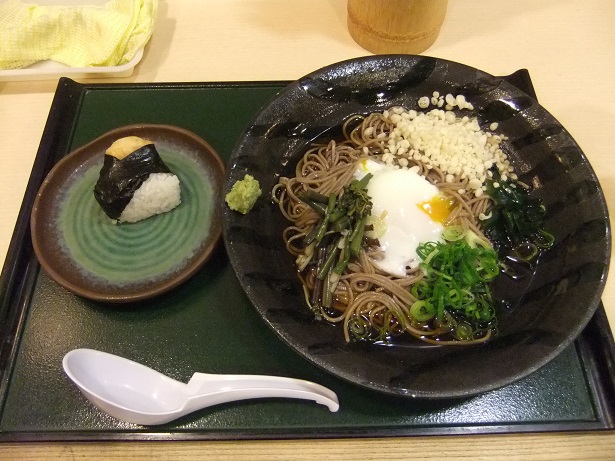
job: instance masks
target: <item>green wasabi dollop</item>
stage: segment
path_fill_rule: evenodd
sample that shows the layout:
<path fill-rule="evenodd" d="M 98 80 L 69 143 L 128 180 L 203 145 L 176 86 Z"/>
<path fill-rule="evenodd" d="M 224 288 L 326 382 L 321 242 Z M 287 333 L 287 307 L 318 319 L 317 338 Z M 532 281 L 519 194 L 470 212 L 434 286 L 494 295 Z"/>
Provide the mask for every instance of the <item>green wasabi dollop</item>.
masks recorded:
<path fill-rule="evenodd" d="M 236 182 L 226 196 L 225 200 L 230 209 L 245 214 L 251 210 L 258 198 L 262 193 L 259 183 L 253 176 L 246 174 L 243 179 Z"/>

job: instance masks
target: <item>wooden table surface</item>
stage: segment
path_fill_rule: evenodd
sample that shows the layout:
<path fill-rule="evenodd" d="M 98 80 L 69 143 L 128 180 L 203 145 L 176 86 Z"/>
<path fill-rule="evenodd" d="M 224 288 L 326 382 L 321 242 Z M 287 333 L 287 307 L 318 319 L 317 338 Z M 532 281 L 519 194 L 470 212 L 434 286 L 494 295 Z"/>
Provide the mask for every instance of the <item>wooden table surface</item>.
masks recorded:
<path fill-rule="evenodd" d="M 584 151 L 596 171 L 611 209 L 615 204 L 615 154 L 613 138 L 615 115 L 615 3 L 610 0 L 519 0 L 506 2 L 495 0 L 450 0 L 447 16 L 437 42 L 423 54 L 460 62 L 496 75 L 506 75 L 520 68 L 528 68 L 541 103 L 565 126 Z M 294 80 L 318 68 L 338 61 L 370 54 L 353 41 L 346 28 L 346 0 L 160 0 L 157 27 L 132 77 L 88 80 L 92 82 L 165 82 Z M 328 457 L 332 459 L 438 459 L 447 458 L 480 460 L 545 459 L 615 459 L 615 432 L 569 433 L 367 439 L 209 442 L 33 443 L 0 443 L 0 459 L 197 459 L 304 460 Z M 58 80 L 0 82 L 0 259 L 4 260 Z M 609 279 L 602 298 L 611 324 L 615 326 L 615 281 Z"/>

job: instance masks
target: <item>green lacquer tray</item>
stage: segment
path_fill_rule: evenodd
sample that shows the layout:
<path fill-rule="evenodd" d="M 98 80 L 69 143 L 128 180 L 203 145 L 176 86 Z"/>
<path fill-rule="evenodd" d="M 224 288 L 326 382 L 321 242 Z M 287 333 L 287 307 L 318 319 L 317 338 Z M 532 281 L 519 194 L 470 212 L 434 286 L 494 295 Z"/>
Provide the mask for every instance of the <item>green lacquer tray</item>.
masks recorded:
<path fill-rule="evenodd" d="M 144 440 L 241 439 L 400 436 L 439 434 L 606 430 L 615 428 L 614 348 L 612 335 L 602 306 L 579 339 L 552 362 L 518 383 L 474 397 L 454 400 L 412 400 L 381 395 L 342 381 L 311 365 L 286 346 L 265 324 L 240 288 L 221 242 L 213 258 L 189 281 L 170 292 L 149 301 L 126 305 L 108 305 L 79 298 L 57 285 L 41 270 L 31 248 L 29 217 L 36 192 L 51 167 L 68 152 L 117 127 L 138 123 L 170 124 L 185 128 L 205 138 L 227 162 L 237 137 L 258 109 L 282 88 L 287 82 L 146 84 L 80 84 L 63 77 L 57 89 L 0 280 L 1 322 L 0 440 Z M 142 362 L 185 383 L 193 372 L 275 374 L 312 380 L 333 389 L 339 395 L 341 410 L 331 414 L 325 407 L 302 401 L 264 400 L 222 405 L 197 412 L 165 426 L 145 427 L 120 422 L 96 410 L 65 376 L 60 363 L 65 353 L 77 347 L 95 348 Z M 504 78 L 532 94 L 530 76 L 523 70 Z"/>

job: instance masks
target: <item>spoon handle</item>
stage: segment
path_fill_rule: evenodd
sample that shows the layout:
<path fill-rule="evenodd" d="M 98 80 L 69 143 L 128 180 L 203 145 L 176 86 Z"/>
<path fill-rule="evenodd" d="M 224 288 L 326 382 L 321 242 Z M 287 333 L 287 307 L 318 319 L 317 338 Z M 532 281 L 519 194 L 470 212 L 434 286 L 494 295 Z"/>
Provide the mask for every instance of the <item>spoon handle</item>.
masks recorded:
<path fill-rule="evenodd" d="M 198 401 L 202 399 L 211 402 L 210 405 L 238 400 L 261 398 L 289 398 L 311 400 L 328 407 L 333 413 L 339 409 L 339 402 L 336 394 L 328 388 L 312 382 L 298 379 L 283 377 L 255 375 L 219 375 L 200 373 L 195 373 L 187 384 L 187 391 L 190 396 L 188 405 L 198 407 Z"/>

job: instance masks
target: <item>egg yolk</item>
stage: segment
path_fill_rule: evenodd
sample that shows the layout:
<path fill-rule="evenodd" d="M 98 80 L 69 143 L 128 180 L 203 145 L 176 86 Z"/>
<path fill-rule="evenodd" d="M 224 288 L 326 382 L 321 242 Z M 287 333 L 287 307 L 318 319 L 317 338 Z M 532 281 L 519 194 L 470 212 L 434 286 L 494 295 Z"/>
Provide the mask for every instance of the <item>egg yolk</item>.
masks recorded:
<path fill-rule="evenodd" d="M 450 214 L 453 203 L 452 199 L 447 198 L 440 195 L 436 195 L 427 201 L 417 204 L 417 206 L 431 218 L 434 222 L 443 223 L 445 222 Z"/>

